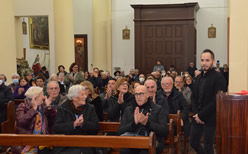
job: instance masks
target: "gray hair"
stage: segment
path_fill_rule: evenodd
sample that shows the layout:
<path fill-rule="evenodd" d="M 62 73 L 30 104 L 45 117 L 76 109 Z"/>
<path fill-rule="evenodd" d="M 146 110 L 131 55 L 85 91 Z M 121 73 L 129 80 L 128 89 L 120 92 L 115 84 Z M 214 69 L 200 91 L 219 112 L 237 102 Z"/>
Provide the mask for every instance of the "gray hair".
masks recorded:
<path fill-rule="evenodd" d="M 68 96 L 67 94 L 69 100 L 72 100 L 73 96 L 74 98 L 77 97 L 78 97 L 79 93 L 81 90 L 85 90 L 85 87 L 81 85 L 74 85 L 70 87 L 68 92 Z"/>
<path fill-rule="evenodd" d="M 166 76 L 162 78 L 161 83 L 162 84 L 163 83 L 165 79 L 169 79 L 173 82 L 171 83 L 174 83 L 173 78 L 169 76 Z"/>
<path fill-rule="evenodd" d="M 18 76 L 16 77 L 20 78 L 19 74 L 15 73 L 14 72 L 11 76 L 12 79 L 14 76 Z"/>
<path fill-rule="evenodd" d="M 31 98 L 36 97 L 40 95 L 40 94 L 43 90 L 43 88 L 37 86 L 33 86 L 31 87 L 26 91 L 25 96 L 29 99 L 33 99 Z"/>
<path fill-rule="evenodd" d="M 59 88 L 60 88 L 58 82 L 56 81 L 49 81 L 47 85 L 47 90 L 49 88 L 51 83 L 55 83 L 58 87 Z"/>
<path fill-rule="evenodd" d="M 107 76 L 109 74 L 105 71 L 101 73 L 105 75 Z"/>

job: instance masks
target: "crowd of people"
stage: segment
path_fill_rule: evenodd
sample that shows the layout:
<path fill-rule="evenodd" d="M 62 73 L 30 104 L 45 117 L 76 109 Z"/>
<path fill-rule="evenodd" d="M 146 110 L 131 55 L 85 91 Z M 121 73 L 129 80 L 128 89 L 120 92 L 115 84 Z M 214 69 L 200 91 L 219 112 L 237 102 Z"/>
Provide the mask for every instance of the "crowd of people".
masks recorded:
<path fill-rule="evenodd" d="M 167 71 L 159 60 L 150 74 L 141 74 L 138 69 L 131 69 L 127 76 L 123 70 L 114 72 L 114 76 L 111 76 L 109 71 L 105 71 L 94 68 L 91 72 L 85 71 L 81 71 L 78 64 L 72 63 L 68 73 L 63 65 L 58 66 L 58 72 L 49 76 L 48 72 L 45 68 L 35 76 L 33 72 L 26 72 L 25 76 L 21 77 L 15 73 L 12 76 L 12 83 L 7 84 L 7 79 L 4 74 L 0 74 L 0 123 L 5 121 L 7 112 L 5 106 L 10 100 L 17 99 L 24 99 L 24 103 L 20 104 L 16 110 L 16 133 L 31 134 L 58 134 L 93 135 L 97 134 L 98 128 L 98 122 L 104 120 L 104 113 L 108 113 L 108 120 L 114 122 L 121 122 L 118 132 L 119 135 L 138 136 L 146 136 L 152 131 L 156 132 L 157 140 L 157 153 L 161 153 L 164 145 L 163 142 L 168 134 L 168 114 L 176 114 L 179 109 L 181 112 L 181 125 L 186 136 L 194 135 L 190 141 L 192 147 L 199 153 L 205 152 L 212 153 L 214 133 L 215 133 L 213 121 L 215 117 L 214 97 L 218 90 L 226 91 L 228 82 L 228 69 L 227 65 L 214 67 L 214 55 L 212 51 L 208 49 L 203 51 L 201 58 L 201 68 L 199 71 L 191 61 L 186 71 L 178 74 L 174 65 L 171 65 Z M 51 151 L 50 147 L 12 146 L 12 153 L 44 152 Z M 95 153 L 94 149 L 90 148 L 75 148 L 57 147 L 52 150 L 55 153 Z M 208 135 L 204 150 L 200 144 L 200 137 L 203 131 Z M 138 153 L 143 151 L 126 149 L 122 149 L 120 153 Z M 191 111 L 193 113 L 192 128 L 189 114 Z M 216 81 L 220 82 L 220 87 Z"/>

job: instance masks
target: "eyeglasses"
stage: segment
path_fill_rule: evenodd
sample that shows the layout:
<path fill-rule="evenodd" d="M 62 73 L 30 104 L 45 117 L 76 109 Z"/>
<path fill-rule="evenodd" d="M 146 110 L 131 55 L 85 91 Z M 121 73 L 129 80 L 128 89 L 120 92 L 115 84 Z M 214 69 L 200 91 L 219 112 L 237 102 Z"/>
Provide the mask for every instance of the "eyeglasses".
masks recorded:
<path fill-rule="evenodd" d="M 134 94 L 136 98 L 137 97 L 139 97 L 137 96 L 143 97 L 145 93 L 136 93 Z"/>

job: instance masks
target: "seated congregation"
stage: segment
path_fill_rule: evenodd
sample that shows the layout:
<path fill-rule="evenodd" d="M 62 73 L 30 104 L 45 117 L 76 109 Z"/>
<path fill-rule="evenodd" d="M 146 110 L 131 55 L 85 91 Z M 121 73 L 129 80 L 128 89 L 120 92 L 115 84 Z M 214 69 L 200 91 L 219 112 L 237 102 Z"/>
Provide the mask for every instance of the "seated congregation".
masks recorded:
<path fill-rule="evenodd" d="M 183 146 L 184 153 L 188 153 L 188 138 L 190 135 L 190 128 L 192 116 L 196 113 L 192 113 L 194 106 L 192 101 L 195 79 L 202 74 L 190 63 L 189 68 L 179 76 L 173 65 L 166 73 L 164 68 L 159 61 L 158 61 L 151 74 L 145 75 L 139 73 L 138 69 L 131 69 L 129 74 L 125 75 L 124 71 L 116 71 L 113 78 L 108 71 L 104 71 L 94 68 L 92 72 L 84 71 L 80 71 L 79 65 L 75 63 L 71 64 L 69 72 L 66 72 L 65 68 L 62 64 L 58 68 L 58 73 L 50 76 L 48 72 L 39 73 L 35 75 L 31 72 L 26 72 L 25 76 L 21 77 L 16 73 L 12 75 L 12 79 L 13 83 L 7 85 L 7 79 L 4 74 L 0 74 L 0 121 L 2 125 L 0 129 L 1 133 L 6 133 L 4 127 L 5 122 L 9 120 L 10 111 L 7 105 L 10 102 L 18 102 L 17 99 L 22 100 L 22 103 L 15 103 L 15 121 L 13 125 L 15 132 L 10 133 L 23 134 L 44 135 L 55 135 L 60 134 L 69 135 L 89 135 L 89 143 L 92 136 L 99 136 L 98 141 L 104 136 L 98 132 L 104 132 L 106 144 L 111 142 L 109 147 L 103 143 L 102 147 L 96 144 L 92 146 L 86 147 L 83 145 L 78 147 L 71 143 L 67 143 L 75 146 L 58 146 L 58 143 L 54 143 L 55 146 L 33 145 L 12 145 L 10 149 L 12 154 L 25 153 L 109 153 L 113 152 L 115 148 L 120 148 L 119 153 L 141 153 L 164 153 L 169 152 L 174 153 L 180 153 L 180 148 L 178 143 L 183 139 L 178 136 L 184 136 L 184 148 Z M 136 137 L 147 137 L 139 139 L 144 141 L 142 146 L 135 148 L 135 144 L 128 136 L 137 139 Z M 116 141 L 123 140 L 124 144 L 116 146 L 111 139 L 106 137 L 107 134 L 115 137 Z M 156 141 L 149 148 L 150 136 L 154 132 Z M 224 69 L 218 67 L 219 72 L 223 72 Z M 128 138 L 133 145 L 128 145 Z M 66 140 L 62 136 L 60 140 Z"/>

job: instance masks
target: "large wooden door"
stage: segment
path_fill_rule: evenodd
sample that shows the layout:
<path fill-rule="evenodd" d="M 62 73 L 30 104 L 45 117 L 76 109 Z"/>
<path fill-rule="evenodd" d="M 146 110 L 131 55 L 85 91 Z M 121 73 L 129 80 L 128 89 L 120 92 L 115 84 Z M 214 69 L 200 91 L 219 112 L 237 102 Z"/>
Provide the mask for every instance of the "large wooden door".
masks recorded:
<path fill-rule="evenodd" d="M 85 34 L 78 34 L 74 35 L 74 41 L 75 57 L 75 61 L 79 66 L 80 71 L 88 71 L 88 54 L 87 39 L 87 35 Z"/>
<path fill-rule="evenodd" d="M 196 3 L 189 3 L 192 5 L 188 5 L 182 4 L 178 5 L 132 5 L 135 10 L 135 68 L 140 69 L 140 72 L 146 74 L 150 73 L 155 65 L 157 60 L 160 60 L 167 70 L 170 65 L 175 65 L 177 72 L 185 71 L 187 67 L 189 62 L 195 62 L 196 46 L 196 39 L 195 20 L 192 16 L 194 15 Z M 188 15 L 184 16 L 185 10 Z M 173 13 L 178 12 L 175 14 Z"/>

